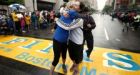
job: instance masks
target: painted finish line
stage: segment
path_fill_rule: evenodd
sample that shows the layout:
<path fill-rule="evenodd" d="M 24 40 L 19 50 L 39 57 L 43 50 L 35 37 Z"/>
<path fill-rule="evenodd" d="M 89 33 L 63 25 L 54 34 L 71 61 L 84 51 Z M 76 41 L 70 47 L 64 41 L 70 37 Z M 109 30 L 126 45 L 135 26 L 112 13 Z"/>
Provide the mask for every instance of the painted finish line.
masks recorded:
<path fill-rule="evenodd" d="M 80 67 L 80 71 L 79 75 L 140 75 L 140 60 L 139 58 L 140 54 L 133 53 L 121 51 L 119 50 L 115 50 L 103 48 L 100 48 L 96 47 L 92 53 L 91 55 L 91 59 L 94 61 L 88 61 L 84 58 L 86 58 L 84 55 L 83 63 L 81 63 Z M 47 69 L 49 69 L 53 58 L 52 41 L 39 39 L 33 38 L 22 37 L 12 36 L 0 36 L 0 55 L 6 57 L 22 62 L 26 63 L 39 67 Z M 63 73 L 62 68 L 62 63 L 60 59 L 60 63 L 57 66 L 55 71 L 61 73 Z M 67 59 L 67 67 L 69 70 L 72 64 L 68 54 Z M 72 75 L 71 71 L 70 73 L 69 71 L 67 75 Z"/>

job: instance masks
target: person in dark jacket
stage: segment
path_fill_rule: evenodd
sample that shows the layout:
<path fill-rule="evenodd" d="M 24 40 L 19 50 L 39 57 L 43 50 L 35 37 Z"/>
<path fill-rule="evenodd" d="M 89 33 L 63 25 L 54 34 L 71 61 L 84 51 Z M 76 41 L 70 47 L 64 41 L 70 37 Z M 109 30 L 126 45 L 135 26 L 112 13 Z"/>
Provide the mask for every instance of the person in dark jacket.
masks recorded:
<path fill-rule="evenodd" d="M 88 14 L 90 11 L 87 7 L 86 8 L 82 2 L 80 7 L 81 9 L 81 10 L 80 14 L 83 15 L 87 14 L 87 15 L 83 17 L 84 23 L 83 27 L 84 26 L 83 30 L 84 36 L 84 43 L 82 44 L 84 44 L 86 40 L 87 44 L 88 50 L 86 50 L 87 56 L 88 57 L 86 60 L 90 60 L 88 59 L 90 56 L 93 49 L 94 43 L 94 41 L 92 31 L 94 28 L 95 30 L 96 25 L 94 20 L 92 16 L 89 14 Z M 83 9 L 82 10 L 82 8 L 83 8 Z"/>
<path fill-rule="evenodd" d="M 86 40 L 87 44 L 88 50 L 86 50 L 87 56 L 89 58 L 92 51 L 93 50 L 94 42 L 92 31 L 96 26 L 96 25 L 93 18 L 92 17 L 92 16 L 87 15 L 87 18 L 86 16 L 87 19 L 84 19 L 84 30 L 83 28 L 84 36 L 84 43 Z"/>

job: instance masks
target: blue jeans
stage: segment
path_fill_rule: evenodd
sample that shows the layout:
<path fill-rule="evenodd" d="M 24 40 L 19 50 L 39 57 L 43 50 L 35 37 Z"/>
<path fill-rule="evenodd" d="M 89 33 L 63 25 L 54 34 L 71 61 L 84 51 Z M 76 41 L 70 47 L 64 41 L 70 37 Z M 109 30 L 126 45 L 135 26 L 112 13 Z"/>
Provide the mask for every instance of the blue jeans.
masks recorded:
<path fill-rule="evenodd" d="M 35 22 L 32 22 L 32 24 L 34 28 L 34 29 L 38 29 L 38 25 L 36 20 Z"/>

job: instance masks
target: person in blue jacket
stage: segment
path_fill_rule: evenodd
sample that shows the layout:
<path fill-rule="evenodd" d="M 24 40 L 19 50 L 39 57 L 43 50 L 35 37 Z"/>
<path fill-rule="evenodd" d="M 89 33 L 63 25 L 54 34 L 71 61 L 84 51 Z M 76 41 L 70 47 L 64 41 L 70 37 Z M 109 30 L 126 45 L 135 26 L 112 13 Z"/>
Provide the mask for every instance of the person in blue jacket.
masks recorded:
<path fill-rule="evenodd" d="M 65 74 L 67 71 L 66 65 L 65 64 L 66 58 L 67 48 L 67 44 L 69 35 L 69 31 L 67 30 L 65 30 L 57 25 L 57 27 L 54 34 L 53 41 L 53 47 L 54 57 L 50 71 L 50 75 L 53 75 L 53 73 L 57 64 L 58 64 L 61 54 L 62 56 L 62 60 L 63 64 L 62 67 Z M 78 23 L 80 21 L 75 21 L 77 22 L 73 23 L 74 19 L 76 19 L 80 16 L 77 15 L 79 15 L 77 11 L 79 11 L 80 2 L 76 1 L 71 1 L 67 3 L 67 6 L 69 10 L 67 10 L 67 12 L 69 16 L 70 17 L 66 17 L 62 15 L 61 14 L 60 20 L 64 22 L 66 24 L 64 25 L 69 25 Z"/>

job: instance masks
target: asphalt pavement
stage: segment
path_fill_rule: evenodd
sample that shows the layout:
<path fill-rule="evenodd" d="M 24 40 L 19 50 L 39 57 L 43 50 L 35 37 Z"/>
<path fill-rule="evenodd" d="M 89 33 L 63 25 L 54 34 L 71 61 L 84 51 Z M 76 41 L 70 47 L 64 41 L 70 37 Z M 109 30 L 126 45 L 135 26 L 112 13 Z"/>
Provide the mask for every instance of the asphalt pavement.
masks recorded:
<path fill-rule="evenodd" d="M 131 29 L 127 32 L 123 32 L 122 29 L 123 29 L 123 25 L 119 20 L 115 19 L 113 20 L 115 21 L 112 21 L 110 16 L 109 15 L 105 15 L 95 14 L 93 15 L 92 15 L 95 21 L 97 26 L 95 30 L 93 30 L 93 33 L 95 42 L 95 46 L 99 47 L 103 47 L 108 48 L 122 50 L 129 51 L 133 52 L 140 53 L 140 46 L 139 48 L 140 42 L 140 36 L 139 32 L 140 34 L 140 29 L 137 31 L 132 31 Z"/>

